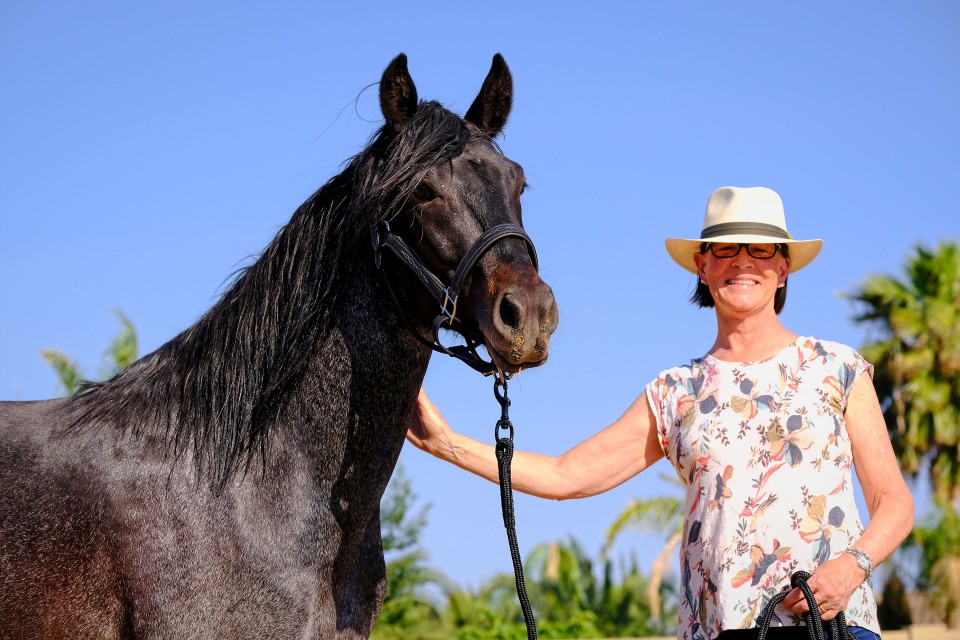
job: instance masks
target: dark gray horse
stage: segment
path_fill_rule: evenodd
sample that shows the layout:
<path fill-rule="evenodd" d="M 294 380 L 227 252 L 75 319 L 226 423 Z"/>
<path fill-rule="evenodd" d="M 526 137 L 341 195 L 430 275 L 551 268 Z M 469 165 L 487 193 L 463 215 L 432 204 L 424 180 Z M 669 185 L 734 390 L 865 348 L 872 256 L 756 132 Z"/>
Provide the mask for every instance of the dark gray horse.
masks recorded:
<path fill-rule="evenodd" d="M 378 506 L 404 441 L 405 426 L 432 352 L 424 344 L 437 306 L 417 276 L 378 242 L 387 226 L 419 254 L 429 271 L 447 283 L 474 241 L 493 226 L 521 224 L 520 196 L 525 184 L 522 168 L 502 155 L 492 141 L 505 124 L 512 101 L 512 77 L 499 54 L 464 120 L 434 102 L 420 102 L 402 54 L 386 68 L 379 89 L 385 123 L 366 149 L 300 207 L 256 262 L 241 272 L 223 296 L 197 323 L 108 382 L 89 385 L 74 399 L 0 404 L 0 638 L 361 638 L 369 636 L 384 595 L 385 577 Z M 497 241 L 465 279 L 453 327 L 484 342 L 493 363 L 505 372 L 542 364 L 559 315 L 550 288 L 539 278 L 528 243 L 516 234 Z"/>

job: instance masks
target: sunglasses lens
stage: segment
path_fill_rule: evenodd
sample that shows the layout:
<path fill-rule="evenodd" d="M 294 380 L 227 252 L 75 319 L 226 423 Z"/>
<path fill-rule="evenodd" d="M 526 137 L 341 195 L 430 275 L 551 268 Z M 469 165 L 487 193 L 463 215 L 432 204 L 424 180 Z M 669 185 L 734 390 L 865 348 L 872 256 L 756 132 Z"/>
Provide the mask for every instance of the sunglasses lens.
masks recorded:
<path fill-rule="evenodd" d="M 767 259 L 773 257 L 777 248 L 775 244 L 769 243 L 765 243 L 763 244 L 748 244 L 747 247 L 748 252 L 752 257 L 760 259 Z"/>
<path fill-rule="evenodd" d="M 714 255 L 721 258 L 728 258 L 736 256 L 739 253 L 741 245 L 734 243 L 713 243 L 711 246 L 711 250 Z"/>

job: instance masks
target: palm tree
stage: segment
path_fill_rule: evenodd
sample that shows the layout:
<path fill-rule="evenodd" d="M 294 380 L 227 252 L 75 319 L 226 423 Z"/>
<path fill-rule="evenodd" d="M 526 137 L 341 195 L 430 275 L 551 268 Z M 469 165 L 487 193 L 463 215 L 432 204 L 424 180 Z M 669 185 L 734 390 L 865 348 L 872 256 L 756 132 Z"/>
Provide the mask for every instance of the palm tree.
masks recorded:
<path fill-rule="evenodd" d="M 914 478 L 925 468 L 939 509 L 926 525 L 916 527 L 904 546 L 921 549 L 921 566 L 918 587 L 931 592 L 931 602 L 949 625 L 955 624 L 960 605 L 960 517 L 956 509 L 960 497 L 960 460 L 957 455 L 960 444 L 960 248 L 956 241 L 943 241 L 933 249 L 918 245 L 907 261 L 903 278 L 875 275 L 869 277 L 849 297 L 859 303 L 860 311 L 854 320 L 868 325 L 874 334 L 873 340 L 861 349 L 864 356 L 875 365 L 874 381 L 894 448 L 904 472 Z"/>
<path fill-rule="evenodd" d="M 104 354 L 104 363 L 101 368 L 100 379 L 110 379 L 138 358 L 138 342 L 135 328 L 130 320 L 119 310 L 115 310 L 114 314 L 121 326 L 120 331 L 108 346 Z M 68 396 L 75 395 L 80 388 L 85 376 L 76 360 L 58 349 L 45 349 L 41 351 L 41 356 L 49 363 L 56 373 L 61 391 Z"/>
<path fill-rule="evenodd" d="M 525 572 L 531 585 L 530 594 L 533 608 L 542 631 L 547 632 L 549 627 L 553 627 L 551 635 L 557 637 L 597 637 L 601 635 L 597 626 L 598 583 L 593 570 L 593 563 L 578 540 L 570 538 L 567 542 L 540 543 L 531 551 L 525 563 Z"/>
<path fill-rule="evenodd" d="M 904 472 L 914 477 L 926 467 L 931 485 L 938 502 L 956 503 L 960 497 L 960 460 L 956 454 L 960 445 L 960 248 L 956 241 L 942 241 L 935 249 L 918 246 L 908 259 L 903 277 L 872 275 L 849 297 L 859 303 L 860 311 L 853 320 L 868 325 L 874 333 L 874 340 L 862 348 L 863 356 L 876 366 L 874 380 L 894 447 Z"/>
<path fill-rule="evenodd" d="M 626 530 L 637 530 L 661 533 L 667 533 L 667 539 L 657 556 L 652 566 L 646 594 L 650 605 L 651 615 L 656 621 L 662 617 L 661 585 L 663 578 L 671 564 L 671 559 L 677 559 L 674 552 L 682 538 L 684 514 L 684 502 L 682 498 L 670 496 L 659 496 L 643 500 L 635 499 L 630 501 L 607 530 L 602 555 L 606 556 L 616 540 Z M 664 474 L 660 478 L 679 487 L 680 483 L 678 478 Z"/>

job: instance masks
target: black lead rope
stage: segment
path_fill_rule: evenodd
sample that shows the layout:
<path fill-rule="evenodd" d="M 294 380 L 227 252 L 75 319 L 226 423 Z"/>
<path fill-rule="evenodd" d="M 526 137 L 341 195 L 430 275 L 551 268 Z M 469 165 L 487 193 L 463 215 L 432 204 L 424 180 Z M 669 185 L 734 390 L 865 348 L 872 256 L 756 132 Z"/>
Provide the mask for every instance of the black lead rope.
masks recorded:
<path fill-rule="evenodd" d="M 509 416 L 510 401 L 507 395 L 507 375 L 503 374 L 497 376 L 494 382 L 494 394 L 501 406 L 501 417 L 495 425 L 496 455 L 498 461 L 501 501 L 504 524 L 506 529 L 514 569 L 517 593 L 525 621 L 528 640 L 536 640 L 537 636 L 536 622 L 526 590 L 523 572 L 522 560 L 519 551 L 515 526 L 515 518 L 511 479 L 511 464 L 514 451 L 514 428 Z M 506 437 L 500 434 L 506 430 Z"/>
<path fill-rule="evenodd" d="M 809 610 L 804 616 L 811 640 L 825 640 L 824 627 L 819 608 L 811 589 L 806 582 L 812 575 L 805 571 L 796 571 L 791 577 L 791 586 L 785 588 L 768 601 L 757 620 L 758 640 L 766 640 L 772 619 L 776 608 L 793 588 L 800 588 L 807 602 Z M 830 632 L 830 640 L 854 640 L 852 633 L 847 629 L 845 615 L 842 611 L 827 624 Z"/>

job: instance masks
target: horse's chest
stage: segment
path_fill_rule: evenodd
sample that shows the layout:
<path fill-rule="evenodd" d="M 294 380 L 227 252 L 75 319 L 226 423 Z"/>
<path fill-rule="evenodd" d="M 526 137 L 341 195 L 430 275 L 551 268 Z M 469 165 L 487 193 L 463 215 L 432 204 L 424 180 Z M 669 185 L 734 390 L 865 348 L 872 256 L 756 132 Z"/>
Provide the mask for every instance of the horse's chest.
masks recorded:
<path fill-rule="evenodd" d="M 138 603 L 137 610 L 143 612 L 143 629 L 164 629 L 159 637 L 209 637 L 210 629 L 216 629 L 219 637 L 258 638 L 289 637 L 336 637 L 337 619 L 338 586 L 351 580 L 377 585 L 383 572 L 364 570 L 365 554 L 343 553 L 345 533 L 320 505 L 310 506 L 306 496 L 290 494 L 287 506 L 280 509 L 248 496 L 198 499 L 178 492 L 146 499 L 130 515 L 137 520 L 137 533 L 133 534 L 128 552 L 131 590 Z M 302 503 L 291 508 L 290 502 Z"/>

